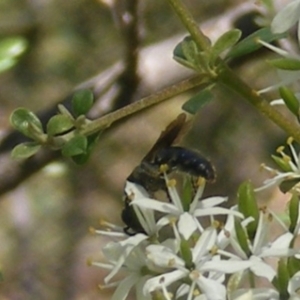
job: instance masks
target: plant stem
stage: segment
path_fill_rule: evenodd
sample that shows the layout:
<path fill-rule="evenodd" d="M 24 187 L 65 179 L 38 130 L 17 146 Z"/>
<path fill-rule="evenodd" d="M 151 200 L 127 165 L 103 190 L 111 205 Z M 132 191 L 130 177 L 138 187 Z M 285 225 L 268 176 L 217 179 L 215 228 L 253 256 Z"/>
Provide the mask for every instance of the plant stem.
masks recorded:
<path fill-rule="evenodd" d="M 106 115 L 87 124 L 80 132 L 85 135 L 90 135 L 110 126 L 113 123 L 123 118 L 131 115 L 141 110 L 164 101 L 170 98 L 178 95 L 184 92 L 193 88 L 201 85 L 205 85 L 207 82 L 206 78 L 203 78 L 203 76 L 196 76 L 182 81 L 154 94 L 144 98 L 127 106 Z"/>
<path fill-rule="evenodd" d="M 248 85 L 240 78 L 219 59 L 218 63 L 220 67 L 217 77 L 217 81 L 237 93 L 250 103 L 264 115 L 266 116 L 286 132 L 290 136 L 291 136 L 300 144 L 300 129 L 297 127 L 269 104 L 264 98 L 260 96 Z M 204 50 L 209 51 L 209 47 L 204 41 L 204 35 L 192 17 L 190 13 L 181 0 L 167 0 L 171 5 L 188 31 L 189 31 L 192 37 L 199 48 Z M 216 77 L 211 79 L 215 81 Z"/>
<path fill-rule="evenodd" d="M 182 22 L 183 23 L 193 39 L 196 43 L 200 50 L 205 51 L 209 50 L 210 46 L 207 37 L 203 34 L 198 25 L 192 16 L 189 11 L 184 5 L 182 0 L 167 0 L 179 17 Z"/>
<path fill-rule="evenodd" d="M 285 117 L 278 111 L 273 107 L 262 97 L 253 89 L 248 85 L 230 69 L 224 65 L 221 72 L 219 72 L 218 77 L 218 82 L 219 82 L 228 88 L 237 93 L 245 99 L 258 110 L 285 131 L 288 135 L 293 137 L 300 144 L 300 130 L 299 126 L 295 126 L 295 123 L 291 121 Z"/>

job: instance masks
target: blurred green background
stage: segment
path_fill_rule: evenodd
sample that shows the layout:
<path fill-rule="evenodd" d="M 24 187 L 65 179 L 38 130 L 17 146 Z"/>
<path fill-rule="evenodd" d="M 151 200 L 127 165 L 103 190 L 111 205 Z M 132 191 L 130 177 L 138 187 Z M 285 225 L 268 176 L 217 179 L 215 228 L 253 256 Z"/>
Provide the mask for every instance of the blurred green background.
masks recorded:
<path fill-rule="evenodd" d="M 151 146 L 167 123 L 175 117 L 188 95 L 184 95 L 134 116 L 109 129 L 103 136 L 88 163 L 83 166 L 76 166 L 68 160 L 58 160 L 48 165 L 14 189 L 1 197 L 0 220 L 0 264 L 4 279 L 0 283 L 0 300 L 49 299 L 110 299 L 111 290 L 99 290 L 97 285 L 101 284 L 106 273 L 100 269 L 87 267 L 86 259 L 101 259 L 101 246 L 110 240 L 89 235 L 88 230 L 90 226 L 98 227 L 98 220 L 102 218 L 121 225 L 122 191 L 126 178 Z M 5 133 L 9 128 L 9 115 L 17 107 L 26 107 L 35 111 L 44 109 L 68 95 L 76 85 L 101 72 L 124 56 L 124 42 L 107 4 L 113 1 L 79 0 L 68 1 L 50 0 L 0 0 L 0 39 L 10 36 L 22 36 L 28 41 L 28 48 L 16 66 L 0 75 L 0 134 Z M 238 184 L 247 179 L 252 179 L 255 184 L 261 184 L 264 174 L 259 173 L 259 164 L 263 161 L 270 162 L 269 153 L 284 140 L 284 134 L 272 124 L 264 119 L 250 106 L 227 91 L 222 91 L 216 100 L 197 115 L 194 126 L 183 143 L 199 150 L 212 160 L 217 169 L 218 179 L 214 185 L 208 187 L 207 194 L 230 195 L 233 201 Z M 165 1 L 143 0 L 141 4 L 141 47 L 154 44 L 183 31 L 182 26 Z M 205 21 L 217 16 L 224 17 L 226 9 L 245 2 L 234 0 L 218 0 L 210 1 L 186 0 L 197 20 Z M 267 70 L 262 58 L 256 57 L 236 67 L 236 71 L 254 87 L 263 87 L 269 84 L 275 76 Z M 152 74 L 160 82 L 159 74 Z"/>

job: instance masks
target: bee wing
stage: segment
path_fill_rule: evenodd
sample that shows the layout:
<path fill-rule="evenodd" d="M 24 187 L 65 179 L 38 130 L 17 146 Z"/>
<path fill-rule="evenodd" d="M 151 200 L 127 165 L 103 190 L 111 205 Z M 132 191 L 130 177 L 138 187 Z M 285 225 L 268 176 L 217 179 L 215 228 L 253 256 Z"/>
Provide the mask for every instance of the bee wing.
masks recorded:
<path fill-rule="evenodd" d="M 165 129 L 166 130 L 162 131 L 159 137 L 153 146 L 147 154 L 143 159 L 142 161 L 152 161 L 153 158 L 158 150 L 164 148 L 171 146 L 178 138 L 180 133 L 185 125 L 187 124 L 186 119 L 186 114 L 182 113 L 178 115 L 176 119 L 171 122 Z"/>

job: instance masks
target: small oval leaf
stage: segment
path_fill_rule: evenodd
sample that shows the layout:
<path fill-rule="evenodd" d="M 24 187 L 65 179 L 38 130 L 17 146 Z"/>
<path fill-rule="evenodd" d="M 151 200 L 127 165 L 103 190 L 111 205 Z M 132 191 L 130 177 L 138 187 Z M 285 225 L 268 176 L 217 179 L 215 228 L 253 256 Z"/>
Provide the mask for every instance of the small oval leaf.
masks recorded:
<path fill-rule="evenodd" d="M 292 190 L 296 184 L 297 185 L 300 181 L 300 178 L 291 178 L 293 179 L 288 179 L 283 181 L 283 182 L 280 183 L 279 188 L 282 193 L 286 193 Z"/>
<path fill-rule="evenodd" d="M 241 31 L 237 29 L 233 29 L 229 31 L 220 36 L 212 47 L 211 57 L 211 61 L 214 62 L 217 57 L 223 52 L 231 47 L 237 43 L 241 36 Z"/>
<path fill-rule="evenodd" d="M 268 43 L 269 43 L 282 38 L 286 36 L 286 34 L 275 34 L 271 32 L 270 28 L 262 28 L 264 29 L 260 29 L 247 37 L 240 42 L 234 46 L 232 48 L 228 53 L 226 56 L 226 59 L 230 59 L 242 56 L 248 54 L 257 50 L 263 46 L 261 44 L 256 41 L 260 39 Z"/>
<path fill-rule="evenodd" d="M 48 121 L 47 126 L 47 134 L 51 136 L 59 134 L 64 133 L 74 127 L 73 121 L 69 116 L 65 115 L 55 115 Z"/>
<path fill-rule="evenodd" d="M 245 254 L 249 256 L 251 253 L 251 251 L 248 244 L 248 237 L 246 232 L 241 224 L 240 220 L 235 219 L 234 224 L 236 235 L 238 242 L 240 246 L 243 250 L 245 253 Z"/>
<path fill-rule="evenodd" d="M 72 159 L 75 163 L 80 165 L 86 163 L 88 160 L 91 154 L 94 147 L 97 143 L 99 139 L 101 132 L 98 132 L 94 134 L 87 137 L 87 142 L 88 144 L 85 153 L 73 156 L 72 155 Z"/>
<path fill-rule="evenodd" d="M 294 71 L 300 70 L 300 61 L 299 59 L 291 58 L 278 58 L 280 59 L 268 60 L 269 65 L 270 64 L 278 69 Z"/>
<path fill-rule="evenodd" d="M 212 86 L 210 86 L 210 87 L 203 90 L 198 93 L 191 98 L 186 102 L 183 104 L 182 109 L 188 112 L 188 113 L 195 114 L 199 110 L 205 105 L 212 100 L 213 100 L 213 94 L 211 91 Z"/>
<path fill-rule="evenodd" d="M 10 117 L 10 122 L 13 127 L 17 130 L 21 132 L 25 135 L 32 138 L 35 135 L 31 133 L 34 127 L 35 132 L 38 131 L 43 134 L 43 129 L 41 121 L 38 118 L 35 114 L 27 109 L 23 108 L 19 108 L 14 111 Z"/>
<path fill-rule="evenodd" d="M 72 109 L 75 116 L 86 115 L 94 104 L 94 96 L 91 90 L 83 89 L 85 90 L 80 90 L 75 93 L 72 99 Z"/>
<path fill-rule="evenodd" d="M 283 86 L 279 88 L 279 92 L 281 97 L 285 103 L 288 109 L 298 118 L 299 116 L 299 101 L 298 99 L 292 91 L 293 90 L 291 90 L 285 86 Z"/>
<path fill-rule="evenodd" d="M 17 57 L 21 55 L 26 50 L 28 45 L 27 40 L 22 37 L 16 36 L 14 37 L 10 37 L 0 40 L 0 72 L 1 72 L 5 71 L 13 66 L 17 63 Z"/>
<path fill-rule="evenodd" d="M 279 168 L 280 167 L 284 172 L 288 172 L 292 171 L 292 169 L 288 161 L 282 158 L 275 155 L 271 155 L 272 158 Z"/>
<path fill-rule="evenodd" d="M 290 198 L 289 207 L 289 212 L 290 222 L 289 231 L 294 234 L 295 229 L 297 225 L 299 216 L 299 198 L 297 195 L 293 194 L 291 200 Z"/>
<path fill-rule="evenodd" d="M 250 240 L 251 238 L 252 241 L 255 236 L 258 224 L 259 216 L 259 209 L 256 200 L 253 186 L 250 181 L 246 181 L 241 184 L 238 189 L 238 206 L 239 210 L 245 217 L 245 218 L 249 217 L 253 217 L 254 221 L 252 222 L 247 225 L 247 230 Z"/>
<path fill-rule="evenodd" d="M 42 146 L 34 142 L 27 142 L 18 145 L 15 147 L 14 148 L 11 153 L 11 157 L 15 159 L 23 159 L 31 157 L 33 155 L 38 152 L 41 147 Z"/>
<path fill-rule="evenodd" d="M 76 155 L 85 154 L 87 150 L 87 146 L 88 144 L 87 139 L 88 138 L 82 135 L 76 135 L 67 142 L 65 144 L 62 148 L 62 154 L 66 157 L 71 157 Z"/>

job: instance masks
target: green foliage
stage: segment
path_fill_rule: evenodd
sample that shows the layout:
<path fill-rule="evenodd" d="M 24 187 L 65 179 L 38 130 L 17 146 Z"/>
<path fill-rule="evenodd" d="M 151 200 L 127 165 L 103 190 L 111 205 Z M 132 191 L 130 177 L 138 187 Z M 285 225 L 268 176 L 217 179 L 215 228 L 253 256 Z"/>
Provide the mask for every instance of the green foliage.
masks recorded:
<path fill-rule="evenodd" d="M 73 120 L 67 115 L 55 115 L 48 121 L 47 126 L 47 134 L 50 136 L 52 136 L 60 134 L 65 132 L 73 128 L 74 126 L 74 120 Z"/>
<path fill-rule="evenodd" d="M 22 37 L 18 36 L 14 36 L 16 37 L 10 37 L 0 40 L 0 73 L 5 71 L 11 68 L 17 63 L 19 56 L 25 52 L 28 46 L 27 40 Z"/>
<path fill-rule="evenodd" d="M 205 72 L 214 67 L 219 56 L 221 54 L 225 51 L 230 48 L 237 43 L 241 35 L 241 31 L 237 29 L 233 29 L 225 33 L 219 37 L 215 43 L 211 48 L 208 54 L 198 49 L 197 45 L 190 36 L 185 37 L 175 48 L 173 52 L 173 56 L 176 61 L 181 64 L 187 67 L 201 72 Z"/>
<path fill-rule="evenodd" d="M 279 92 L 281 97 L 285 103 L 288 109 L 299 119 L 299 101 L 295 95 L 290 89 L 285 86 L 283 86 L 279 88 Z"/>
<path fill-rule="evenodd" d="M 220 36 L 214 44 L 211 49 L 210 60 L 211 65 L 213 65 L 218 56 L 225 51 L 233 46 L 237 43 L 241 36 L 241 31 L 237 29 L 233 29 L 229 31 Z"/>
<path fill-rule="evenodd" d="M 99 139 L 100 133 L 96 133 L 87 137 L 87 146 L 84 153 L 72 156 L 72 160 L 77 164 L 83 164 L 87 162 L 91 154 L 93 149 L 97 143 Z"/>
<path fill-rule="evenodd" d="M 285 37 L 285 34 L 275 34 L 271 32 L 270 28 L 262 28 L 247 37 L 237 44 L 230 50 L 226 56 L 226 59 L 231 59 L 246 55 L 257 50 L 261 48 L 263 46 L 257 41 L 260 40 L 270 43 L 274 41 L 282 38 Z"/>
<path fill-rule="evenodd" d="M 290 162 L 282 158 L 275 155 L 271 155 L 271 156 L 274 161 L 278 166 L 279 168 L 285 172 L 289 172 L 293 170 L 292 169 L 289 163 Z"/>
<path fill-rule="evenodd" d="M 42 124 L 38 117 L 32 112 L 25 108 L 17 108 L 12 114 L 10 118 L 10 122 L 11 124 L 14 128 L 22 133 L 26 136 L 34 139 L 36 136 L 36 134 L 41 134 L 43 133 L 43 129 Z"/>
<path fill-rule="evenodd" d="M 12 158 L 17 159 L 23 159 L 31 157 L 33 155 L 38 152 L 41 147 L 42 146 L 35 142 L 25 142 L 27 143 L 22 143 L 18 145 L 13 149 L 11 154 Z"/>
<path fill-rule="evenodd" d="M 254 237 L 257 230 L 259 215 L 259 211 L 255 196 L 253 185 L 248 181 L 243 183 L 239 186 L 238 193 L 238 205 L 239 211 L 243 213 L 246 219 L 248 217 L 253 217 L 253 222 L 250 222 L 247 226 L 247 231 L 250 239 L 252 240 Z"/>
<path fill-rule="evenodd" d="M 76 134 L 76 135 L 64 144 L 62 148 L 62 154 L 66 157 L 71 157 L 76 155 L 85 154 L 87 150 L 87 144 L 88 146 L 87 137 L 85 136 L 80 134 Z"/>
<path fill-rule="evenodd" d="M 299 198 L 297 195 L 293 194 L 290 200 L 289 205 L 289 213 L 290 223 L 289 230 L 292 234 L 293 233 L 297 225 L 299 213 Z"/>
<path fill-rule="evenodd" d="M 193 263 L 193 256 L 191 250 L 190 243 L 184 239 L 182 237 L 180 244 L 180 252 L 185 262 L 185 266 L 188 268 L 192 268 L 194 264 Z"/>
<path fill-rule="evenodd" d="M 269 65 L 270 64 L 278 69 L 294 71 L 296 71 L 300 70 L 300 60 L 295 58 L 277 58 L 279 59 L 268 60 Z"/>
<path fill-rule="evenodd" d="M 187 36 L 176 46 L 173 52 L 173 58 L 179 63 L 187 67 L 192 69 L 197 70 L 201 64 L 200 58 L 201 54 L 196 44 L 190 36 Z"/>
<path fill-rule="evenodd" d="M 300 182 L 300 178 L 290 178 L 292 179 L 287 179 L 280 183 L 279 187 L 281 191 L 281 192 L 286 193 L 292 190 L 294 186 Z"/>
<path fill-rule="evenodd" d="M 294 256 L 295 257 L 289 257 L 288 260 L 288 267 L 289 273 L 292 277 L 295 273 L 299 272 L 300 268 L 300 259 L 298 259 Z"/>
<path fill-rule="evenodd" d="M 248 237 L 244 229 L 239 220 L 236 219 L 234 223 L 236 235 L 238 240 L 239 244 L 243 250 L 246 254 L 246 255 L 250 256 L 251 252 L 248 243 Z"/>
<path fill-rule="evenodd" d="M 189 211 L 192 197 L 193 191 L 194 193 L 194 188 L 192 184 L 191 180 L 187 180 L 187 178 L 184 178 L 184 182 L 182 196 L 182 205 L 184 209 L 184 211 Z"/>
<path fill-rule="evenodd" d="M 72 99 L 72 110 L 75 116 L 77 117 L 81 115 L 86 115 L 94 104 L 94 98 L 93 93 L 89 90 L 83 89 L 85 90 L 80 90 L 75 93 Z"/>
<path fill-rule="evenodd" d="M 213 100 L 213 95 L 211 91 L 212 86 L 202 90 L 198 93 L 190 98 L 188 101 L 183 104 L 182 109 L 189 113 L 194 114 L 196 114 L 198 110 L 199 110 L 208 103 Z"/>
<path fill-rule="evenodd" d="M 290 278 L 290 276 L 286 262 L 284 259 L 280 259 L 278 263 L 277 273 L 277 277 L 275 279 L 273 283 L 276 287 L 279 292 L 280 296 L 280 299 L 288 299 L 289 297 L 288 289 L 288 285 Z"/>
<path fill-rule="evenodd" d="M 27 158 L 35 154 L 41 147 L 41 145 L 50 147 L 55 150 L 61 150 L 63 155 L 67 157 L 71 157 L 77 163 L 82 163 L 86 162 L 90 155 L 93 147 L 98 139 L 99 133 L 88 136 L 84 136 L 79 132 L 85 125 L 87 121 L 85 114 L 89 111 L 93 104 L 93 95 L 91 91 L 87 90 L 81 90 L 76 92 L 73 98 L 72 107 L 74 114 L 77 118 L 75 119 L 65 106 L 59 105 L 59 114 L 52 116 L 46 126 L 46 134 L 44 133 L 42 124 L 38 117 L 32 112 L 24 108 L 20 108 L 15 110 L 10 117 L 10 121 L 13 127 L 28 137 L 34 140 L 33 142 L 24 143 L 16 146 L 12 152 L 12 158 L 21 159 Z"/>

